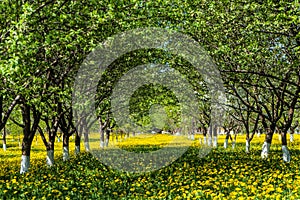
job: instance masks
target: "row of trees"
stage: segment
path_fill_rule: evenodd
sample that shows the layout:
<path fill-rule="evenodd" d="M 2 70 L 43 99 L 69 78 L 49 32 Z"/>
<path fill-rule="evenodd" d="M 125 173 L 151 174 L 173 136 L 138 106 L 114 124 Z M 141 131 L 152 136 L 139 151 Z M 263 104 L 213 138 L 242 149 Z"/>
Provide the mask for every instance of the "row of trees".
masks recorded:
<path fill-rule="evenodd" d="M 246 133 L 247 152 L 254 134 L 260 129 L 266 133 L 266 138 L 262 148 L 262 157 L 267 157 L 274 133 L 278 130 L 282 137 L 283 160 L 290 162 L 286 139 L 287 130 L 294 130 L 299 113 L 300 75 L 299 55 L 300 51 L 299 17 L 300 11 L 296 1 L 236 2 L 227 1 L 217 2 L 195 1 L 167 1 L 159 2 L 133 1 L 112 3 L 103 1 L 50 1 L 45 3 L 21 1 L 14 2 L 6 0 L 0 2 L 1 17 L 0 22 L 0 57 L 0 131 L 2 131 L 9 120 L 21 127 L 23 131 L 21 173 L 27 172 L 29 165 L 31 145 L 36 132 L 42 137 L 47 153 L 47 165 L 53 165 L 54 141 L 59 128 L 63 134 L 64 160 L 68 159 L 69 136 L 75 134 L 76 153 L 80 151 L 80 139 L 83 134 L 86 151 L 89 151 L 88 136 L 97 119 L 97 127 L 101 137 L 101 145 L 104 146 L 104 136 L 115 124 L 110 112 L 110 97 L 117 80 L 129 70 L 138 65 L 149 63 L 149 62 L 167 64 L 184 74 L 197 93 L 201 112 L 196 120 L 205 135 L 211 123 L 210 112 L 210 98 L 206 97 L 207 89 L 203 84 L 203 79 L 190 64 L 181 58 L 159 50 L 142 50 L 129 53 L 112 63 L 101 81 L 97 86 L 97 118 L 91 122 L 85 113 L 76 113 L 72 108 L 72 87 L 79 67 L 88 54 L 102 41 L 113 34 L 139 27 L 159 27 L 180 31 L 190 36 L 202 45 L 216 63 L 221 74 L 227 94 L 225 130 L 229 131 L 238 126 Z M 167 111 L 174 124 L 178 118 L 178 103 L 172 94 L 162 87 L 148 85 L 138 91 L 132 101 L 131 113 L 137 123 L 147 123 L 146 116 L 152 104 L 162 103 L 162 99 L 168 99 L 160 105 L 168 106 Z M 163 95 L 163 90 L 168 95 Z"/>

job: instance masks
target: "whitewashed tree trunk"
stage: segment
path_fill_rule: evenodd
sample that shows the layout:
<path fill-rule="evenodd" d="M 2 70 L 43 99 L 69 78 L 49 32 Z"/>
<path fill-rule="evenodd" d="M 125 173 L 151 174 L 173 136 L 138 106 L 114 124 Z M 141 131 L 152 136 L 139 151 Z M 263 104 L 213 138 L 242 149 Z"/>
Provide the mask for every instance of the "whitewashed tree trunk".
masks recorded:
<path fill-rule="evenodd" d="M 294 134 L 290 134 L 290 142 L 293 142 L 294 140 Z"/>
<path fill-rule="evenodd" d="M 3 144 L 3 150 L 6 151 L 7 149 L 7 148 L 6 144 Z"/>
<path fill-rule="evenodd" d="M 105 139 L 105 147 L 108 147 L 109 141 L 108 139 Z"/>
<path fill-rule="evenodd" d="M 195 135 L 193 133 L 191 136 L 191 140 L 195 140 Z"/>
<path fill-rule="evenodd" d="M 58 138 L 57 136 L 57 142 L 60 142 L 61 141 L 59 136 Z"/>
<path fill-rule="evenodd" d="M 250 151 L 250 143 L 247 139 L 246 141 L 246 153 L 249 153 Z"/>
<path fill-rule="evenodd" d="M 214 139 L 213 143 L 213 147 L 217 148 L 217 136 L 214 136 L 213 139 Z"/>
<path fill-rule="evenodd" d="M 84 142 L 85 150 L 87 152 L 91 151 L 90 150 L 89 142 Z"/>
<path fill-rule="evenodd" d="M 65 161 L 69 160 L 69 148 L 67 147 L 63 147 L 63 161 Z"/>
<path fill-rule="evenodd" d="M 47 166 L 53 166 L 54 164 L 54 151 L 52 150 L 51 150 L 47 151 L 47 153 L 46 162 Z"/>
<path fill-rule="evenodd" d="M 291 158 L 290 159 L 290 154 L 287 146 L 286 145 L 282 145 L 283 159 L 284 162 L 290 162 Z"/>
<path fill-rule="evenodd" d="M 28 170 L 30 166 L 30 156 L 28 156 L 22 155 L 21 160 L 21 165 L 20 174 L 26 173 Z"/>
<path fill-rule="evenodd" d="M 105 146 L 104 142 L 102 141 L 100 141 L 100 148 L 104 148 Z"/>
<path fill-rule="evenodd" d="M 209 136 L 208 141 L 208 146 L 212 146 L 212 136 Z"/>
<path fill-rule="evenodd" d="M 262 147 L 261 157 L 264 159 L 269 157 L 268 156 L 270 149 L 270 145 L 272 144 L 265 142 L 264 143 Z"/>
<path fill-rule="evenodd" d="M 224 145 L 225 150 L 228 146 L 228 139 L 225 139 L 224 144 Z"/>
<path fill-rule="evenodd" d="M 208 144 L 207 143 L 207 137 L 205 136 L 204 135 L 203 140 L 204 145 Z"/>
<path fill-rule="evenodd" d="M 75 153 L 76 155 L 80 153 L 80 146 L 75 146 Z"/>
<path fill-rule="evenodd" d="M 236 141 L 235 139 L 232 143 L 232 149 L 235 149 Z"/>

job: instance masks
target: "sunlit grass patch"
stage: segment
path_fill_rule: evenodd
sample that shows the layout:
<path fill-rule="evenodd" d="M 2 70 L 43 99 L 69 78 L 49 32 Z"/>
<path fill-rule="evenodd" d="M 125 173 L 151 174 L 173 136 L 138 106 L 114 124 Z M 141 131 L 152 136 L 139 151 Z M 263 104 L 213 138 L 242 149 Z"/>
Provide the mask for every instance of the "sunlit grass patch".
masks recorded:
<path fill-rule="evenodd" d="M 82 199 L 86 198 L 95 199 L 188 199 L 300 199 L 300 175 L 299 163 L 300 159 L 299 150 L 299 135 L 295 135 L 294 145 L 290 145 L 292 160 L 289 164 L 282 162 L 281 143 L 276 141 L 278 135 L 274 135 L 270 158 L 263 161 L 260 157 L 261 147 L 264 140 L 264 134 L 259 137 L 255 136 L 251 144 L 251 150 L 250 154 L 245 154 L 245 135 L 237 135 L 237 144 L 235 149 L 229 148 L 225 150 L 223 146 L 225 135 L 219 136 L 218 149 L 213 149 L 208 155 L 202 158 L 198 157 L 200 145 L 199 139 L 203 135 L 196 135 L 195 141 L 183 156 L 167 166 L 156 171 L 139 174 L 133 174 L 121 172 L 103 164 L 89 153 L 82 153 L 79 157 L 72 156 L 68 162 L 62 162 L 61 156 L 62 152 L 62 143 L 56 143 L 55 150 L 56 165 L 50 168 L 45 166 L 45 148 L 40 140 L 33 144 L 32 163 L 29 174 L 19 175 L 20 156 L 21 152 L 18 146 L 8 148 L 6 152 L 0 150 L 1 165 L 0 176 L 0 198 L 14 199 L 40 199 L 44 197 L 48 199 Z M 158 147 L 165 147 L 170 138 L 168 135 L 159 134 L 148 137 L 138 136 L 122 140 L 119 144 L 130 151 L 135 151 L 143 145 L 153 151 Z M 74 141 L 71 137 L 70 154 L 74 155 Z M 97 141 L 92 142 L 98 149 L 100 136 L 97 134 Z"/>

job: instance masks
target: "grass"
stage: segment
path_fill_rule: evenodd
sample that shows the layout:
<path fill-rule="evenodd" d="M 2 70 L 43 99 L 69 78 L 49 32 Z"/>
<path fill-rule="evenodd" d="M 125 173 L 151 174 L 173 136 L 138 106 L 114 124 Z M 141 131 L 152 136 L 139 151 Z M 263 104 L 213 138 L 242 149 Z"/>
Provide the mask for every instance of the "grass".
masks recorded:
<path fill-rule="evenodd" d="M 230 145 L 228 149 L 223 148 L 224 135 L 219 138 L 218 148 L 213 150 L 203 158 L 199 157 L 200 147 L 197 134 L 196 140 L 182 156 L 168 166 L 155 171 L 138 174 L 121 172 L 103 164 L 89 153 L 83 153 L 78 157 L 73 156 L 74 142 L 72 138 L 70 142 L 71 158 L 68 162 L 62 162 L 62 143 L 56 143 L 55 150 L 56 165 L 50 168 L 44 165 L 46 155 L 45 148 L 39 138 L 37 144 L 34 140 L 32 150 L 30 171 L 24 175 L 19 174 L 20 155 L 21 151 L 17 143 L 9 138 L 7 151 L 0 150 L 0 198 L 13 199 L 115 199 L 300 199 L 300 173 L 299 168 L 300 154 L 300 136 L 296 135 L 294 143 L 289 145 L 292 158 L 291 163 L 283 163 L 280 141 L 274 135 L 270 157 L 264 161 L 260 157 L 260 150 L 264 139 L 263 135 L 255 137 L 251 145 L 251 154 L 245 154 L 245 136 L 238 136 L 236 148 L 232 149 Z M 141 135 L 119 142 L 112 142 L 122 148 L 134 152 L 150 152 L 166 146 L 171 140 L 170 136 L 164 135 Z M 95 141 L 90 147 L 96 147 L 100 144 Z"/>

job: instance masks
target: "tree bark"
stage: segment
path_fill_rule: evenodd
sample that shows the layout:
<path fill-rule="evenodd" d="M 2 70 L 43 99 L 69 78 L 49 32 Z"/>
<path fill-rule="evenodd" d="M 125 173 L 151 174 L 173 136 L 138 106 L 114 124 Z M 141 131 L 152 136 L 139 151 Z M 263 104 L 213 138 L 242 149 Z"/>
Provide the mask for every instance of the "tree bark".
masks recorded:
<path fill-rule="evenodd" d="M 264 158 L 262 159 L 268 158 L 269 153 L 272 140 L 274 132 L 274 129 L 270 129 L 267 133 L 265 139 L 265 141 L 262 147 L 261 157 Z"/>
<path fill-rule="evenodd" d="M 26 173 L 29 169 L 30 165 L 30 159 L 31 143 L 33 142 L 29 140 L 31 139 L 23 139 L 22 146 L 22 150 L 21 165 L 20 174 Z"/>
<path fill-rule="evenodd" d="M 105 137 L 104 130 L 101 125 L 100 127 L 100 148 L 104 148 L 105 144 L 104 146 L 104 141 Z"/>
<path fill-rule="evenodd" d="M 69 160 L 69 135 L 65 134 L 63 134 L 63 161 L 65 161 Z"/>
<path fill-rule="evenodd" d="M 106 133 L 105 146 L 108 147 L 110 136 L 111 131 L 108 129 L 107 128 Z"/>
<path fill-rule="evenodd" d="M 76 131 L 75 134 L 75 153 L 78 154 L 80 153 L 80 136 L 78 131 Z"/>
<path fill-rule="evenodd" d="M 2 143 L 3 141 L 3 150 L 6 151 L 7 150 L 6 141 L 6 133 L 7 135 L 6 131 L 6 127 L 4 127 L 3 130 Z M 0 114 L 1 114 L 1 113 L 0 112 Z"/>

